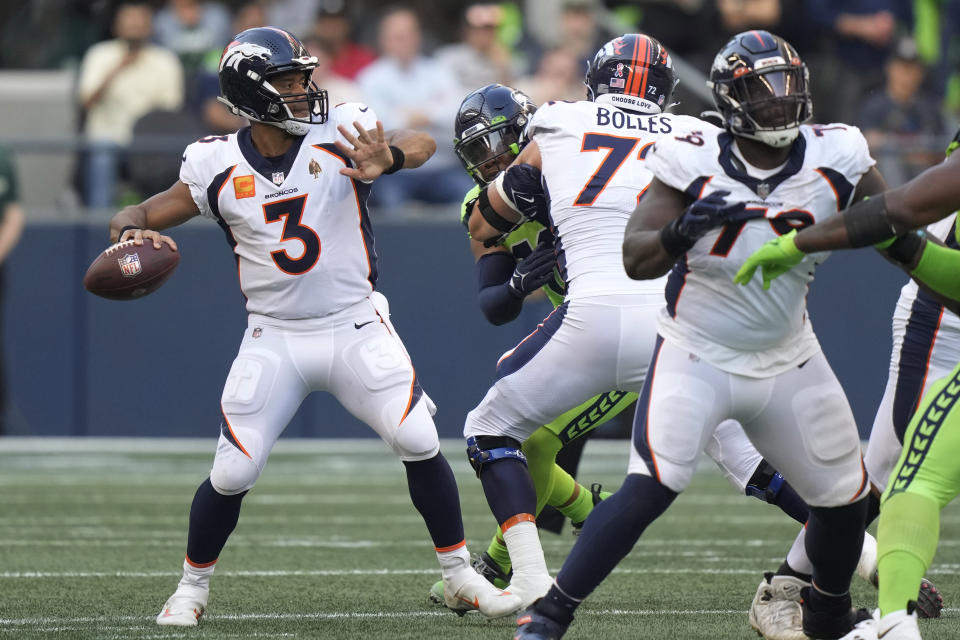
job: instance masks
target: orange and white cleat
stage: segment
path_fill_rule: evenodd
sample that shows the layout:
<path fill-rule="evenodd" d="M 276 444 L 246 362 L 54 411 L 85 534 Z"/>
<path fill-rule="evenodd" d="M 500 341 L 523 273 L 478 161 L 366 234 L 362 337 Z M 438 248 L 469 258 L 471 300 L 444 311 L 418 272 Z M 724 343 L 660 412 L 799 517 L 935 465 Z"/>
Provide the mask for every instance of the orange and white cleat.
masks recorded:
<path fill-rule="evenodd" d="M 156 619 L 157 625 L 168 626 L 197 626 L 206 608 L 209 593 L 208 589 L 189 585 L 180 585 L 177 590 L 166 602 Z"/>
<path fill-rule="evenodd" d="M 517 596 L 495 587 L 471 567 L 466 567 L 448 579 L 444 581 L 444 602 L 447 607 L 461 616 L 471 611 L 477 611 L 486 618 L 493 619 L 512 615 L 520 610 L 521 600 Z"/>

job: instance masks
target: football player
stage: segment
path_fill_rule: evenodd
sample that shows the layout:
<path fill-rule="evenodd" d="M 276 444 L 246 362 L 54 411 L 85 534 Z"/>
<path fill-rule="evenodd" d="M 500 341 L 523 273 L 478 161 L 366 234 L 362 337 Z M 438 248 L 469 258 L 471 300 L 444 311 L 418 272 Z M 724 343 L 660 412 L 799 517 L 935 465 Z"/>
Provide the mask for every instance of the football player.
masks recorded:
<path fill-rule="evenodd" d="M 627 478 L 617 492 L 594 509 L 548 595 L 519 619 L 518 638 L 557 638 L 564 634 L 576 608 L 633 547 L 645 528 L 665 510 L 690 481 L 701 445 L 722 419 L 737 419 L 760 452 L 788 479 L 809 506 L 806 543 L 813 566 L 812 581 L 803 591 L 803 630 L 812 638 L 837 638 L 859 631 L 848 588 L 863 545 L 867 482 L 861 459 L 858 432 L 845 395 L 824 357 L 805 311 L 805 294 L 815 266 L 827 256 L 811 255 L 782 279 L 774 291 L 735 287 L 730 278 L 744 257 L 772 237 L 835 215 L 854 197 L 882 192 L 884 185 L 858 129 L 846 125 L 804 126 L 812 111 L 806 67 L 791 45 L 764 30 L 735 35 L 716 56 L 709 76 L 715 102 L 725 121 L 722 129 L 700 121 L 681 121 L 648 152 L 646 165 L 655 176 L 629 222 L 623 242 L 623 263 L 630 277 L 644 280 L 668 274 L 665 308 L 659 313 L 657 345 L 638 406 Z"/>
<path fill-rule="evenodd" d="M 875 422 L 867 454 L 873 481 L 884 489 L 880 516 L 878 548 L 880 618 L 874 633 L 885 640 L 919 640 L 917 589 L 932 560 L 937 545 L 940 509 L 960 494 L 960 466 L 955 453 L 960 447 L 960 425 L 955 402 L 960 391 L 960 356 L 956 343 L 960 292 L 956 275 L 960 270 L 956 216 L 953 212 L 960 208 L 960 154 L 951 155 L 960 145 L 960 131 L 948 150 L 948 159 L 900 187 L 851 207 L 840 216 L 764 245 L 749 257 L 736 277 L 738 282 L 749 283 L 757 267 L 761 268 L 765 288 L 810 252 L 875 245 L 926 288 L 905 287 L 894 316 L 895 351 L 892 357 L 891 378 Z M 904 446 L 888 479 L 881 476 L 899 442 L 888 444 L 894 431 Z M 954 367 L 944 375 L 947 353 L 952 356 Z M 927 226 L 926 234 L 909 231 Z M 905 314 L 909 312 L 909 323 L 902 322 Z M 900 429 L 912 412 L 905 430 Z M 913 352 L 925 348 L 921 357 Z M 953 314 L 943 312 L 944 304 Z M 901 304 L 912 299 L 908 307 Z"/>
<path fill-rule="evenodd" d="M 639 34 L 618 37 L 603 47 L 589 64 L 586 80 L 590 102 L 552 103 L 539 109 L 528 126 L 530 141 L 509 168 L 481 192 L 468 217 L 469 229 L 475 241 L 489 247 L 513 233 L 513 227 L 532 218 L 548 223 L 556 238 L 557 261 L 568 285 L 566 298 L 534 332 L 501 359 L 497 369 L 498 381 L 466 421 L 469 451 L 514 562 L 514 575 L 509 590 L 530 603 L 550 584 L 533 522 L 536 500 L 519 445 L 536 427 L 536 419 L 544 421 L 606 387 L 639 392 L 654 345 L 655 316 L 662 302 L 664 282 L 633 283 L 624 275 L 620 250 L 626 220 L 650 178 L 643 161 L 655 141 L 670 133 L 680 122 L 691 124 L 695 119 L 661 113 L 669 105 L 675 81 L 669 56 L 656 40 Z M 740 490 L 775 503 L 799 520 L 806 520 L 806 506 L 774 470 L 764 462 L 735 421 L 726 421 L 701 444 Z M 504 268 L 501 275 L 506 282 L 510 273 Z"/>
<path fill-rule="evenodd" d="M 553 234 L 541 223 L 531 220 L 510 233 L 499 245 L 487 246 L 471 238 L 470 246 L 475 259 L 481 311 L 494 326 L 504 324 L 518 317 L 525 297 L 541 290 L 555 307 L 562 303 L 566 287 L 557 271 Z M 466 195 L 461 210 L 461 220 L 464 224 L 480 193 L 519 153 L 524 143 L 523 131 L 537 108 L 524 93 L 503 85 L 492 84 L 472 92 L 462 101 L 455 120 L 455 151 L 476 184 Z M 576 407 L 533 433 L 521 446 L 537 493 L 536 516 L 546 504 L 553 506 L 572 521 L 575 535 L 595 503 L 609 494 L 595 484 L 588 491 L 554 461 L 560 449 L 613 418 L 635 402 L 637 394 L 616 390 L 601 394 Z M 508 582 L 512 565 L 499 528 L 488 548 L 474 563 L 476 569 L 502 587 Z"/>
<path fill-rule="evenodd" d="M 377 260 L 366 202 L 372 180 L 383 174 L 421 165 L 436 149 L 430 136 L 406 130 L 385 132 L 372 110 L 361 104 L 340 104 L 328 110 L 326 94 L 309 79 L 317 61 L 292 34 L 267 26 L 240 32 L 224 49 L 219 66 L 221 99 L 233 112 L 250 120 L 250 126 L 230 135 L 206 137 L 186 148 L 179 180 L 171 188 L 115 215 L 110 226 L 111 240 L 176 244 L 157 232 L 201 214 L 218 222 L 236 256 L 241 289 L 248 302 L 249 322 L 223 391 L 221 433 L 210 477 L 201 484 L 193 500 L 182 580 L 157 617 L 158 625 L 196 626 L 207 605 L 210 579 L 223 546 L 238 520 L 242 499 L 255 484 L 273 446 L 305 397 L 314 390 L 333 394 L 345 408 L 376 431 L 404 463 L 411 499 L 426 523 L 442 569 L 445 604 L 460 613 L 474 609 L 491 618 L 510 614 L 519 607 L 519 598 L 496 589 L 470 567 L 454 475 L 440 451 L 432 414 L 436 409 L 420 387 L 409 356 L 391 324 L 386 297 L 376 292 Z"/>

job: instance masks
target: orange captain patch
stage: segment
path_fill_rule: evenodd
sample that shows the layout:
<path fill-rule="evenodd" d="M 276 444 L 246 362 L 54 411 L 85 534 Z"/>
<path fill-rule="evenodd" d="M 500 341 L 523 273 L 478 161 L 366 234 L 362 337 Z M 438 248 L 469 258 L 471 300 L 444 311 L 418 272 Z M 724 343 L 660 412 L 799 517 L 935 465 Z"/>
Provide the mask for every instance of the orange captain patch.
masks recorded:
<path fill-rule="evenodd" d="M 254 177 L 251 175 L 247 175 L 243 176 L 238 176 L 233 178 L 235 197 L 238 199 L 251 197 L 255 196 L 255 186 Z"/>

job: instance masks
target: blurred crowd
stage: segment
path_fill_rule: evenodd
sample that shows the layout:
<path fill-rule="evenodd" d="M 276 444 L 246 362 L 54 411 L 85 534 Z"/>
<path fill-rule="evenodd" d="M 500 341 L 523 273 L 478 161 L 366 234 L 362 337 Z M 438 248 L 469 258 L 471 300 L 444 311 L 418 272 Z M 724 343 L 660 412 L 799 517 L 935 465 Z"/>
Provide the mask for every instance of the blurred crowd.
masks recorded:
<path fill-rule="evenodd" d="M 889 182 L 900 183 L 936 160 L 960 115 L 960 0 L 518 0 L 501 3 L 412 0 L 401 6 L 373 0 L 157 0 L 145 2 L 34 0 L 0 9 L 0 69 L 75 68 L 76 102 L 84 144 L 76 182 L 87 206 L 114 207 L 125 191 L 134 199 L 168 187 L 176 178 L 183 141 L 234 131 L 245 123 L 218 102 L 217 66 L 220 52 L 233 34 L 254 26 L 279 25 L 301 38 L 320 62 L 313 79 L 330 94 L 330 105 L 354 100 L 370 104 L 387 128 L 406 127 L 429 131 L 438 142 L 438 152 L 421 170 L 383 177 L 375 191 L 377 210 L 387 212 L 413 200 L 428 203 L 459 202 L 471 183 L 453 153 L 453 118 L 462 97 L 480 86 L 499 81 L 527 92 L 537 104 L 553 99 L 583 100 L 585 62 L 609 37 L 638 30 L 656 37 L 674 54 L 705 75 L 716 52 L 733 33 L 752 28 L 765 28 L 787 38 L 798 48 L 810 68 L 816 121 L 853 123 L 863 128 Z M 709 106 L 701 86 L 681 86 L 676 111 L 695 115 Z"/>

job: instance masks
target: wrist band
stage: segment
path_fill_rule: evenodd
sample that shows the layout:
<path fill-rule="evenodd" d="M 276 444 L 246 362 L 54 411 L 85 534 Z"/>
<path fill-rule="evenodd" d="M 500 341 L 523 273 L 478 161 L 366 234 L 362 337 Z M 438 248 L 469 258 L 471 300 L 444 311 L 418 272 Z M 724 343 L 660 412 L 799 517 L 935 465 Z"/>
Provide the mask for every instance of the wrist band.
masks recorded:
<path fill-rule="evenodd" d="M 396 172 L 403 168 L 405 161 L 405 154 L 401 149 L 391 144 L 389 147 L 393 158 L 393 164 L 387 169 L 383 171 L 383 174 L 391 174 Z"/>

